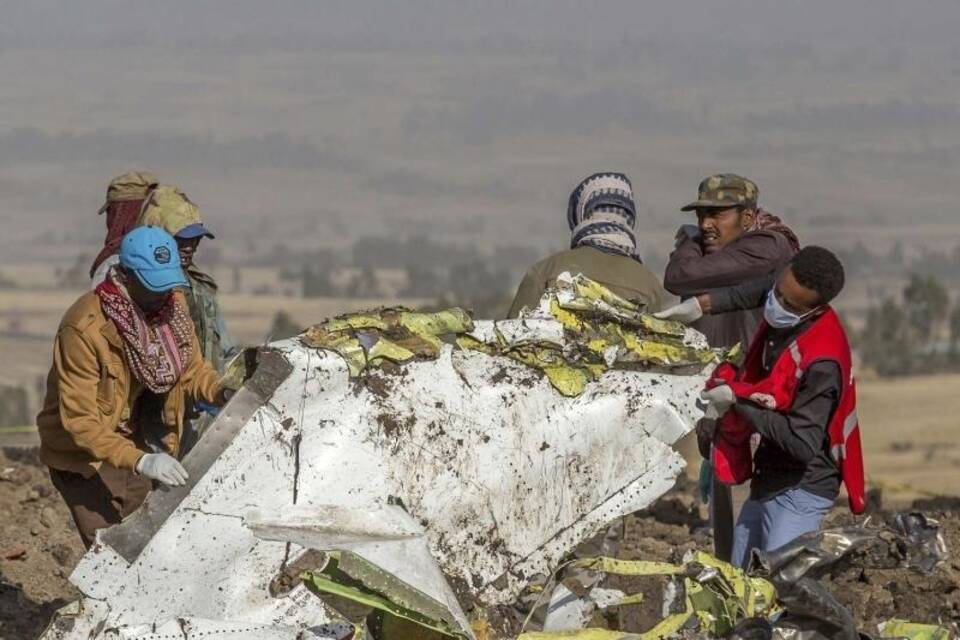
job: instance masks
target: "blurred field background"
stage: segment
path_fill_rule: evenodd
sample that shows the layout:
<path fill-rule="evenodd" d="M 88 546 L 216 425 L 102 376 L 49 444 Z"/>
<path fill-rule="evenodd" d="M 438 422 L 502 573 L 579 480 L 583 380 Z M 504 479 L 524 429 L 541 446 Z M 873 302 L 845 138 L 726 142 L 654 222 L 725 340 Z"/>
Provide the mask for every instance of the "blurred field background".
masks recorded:
<path fill-rule="evenodd" d="M 104 238 L 103 219 L 96 215 L 110 177 L 131 169 L 149 169 L 193 198 L 217 238 L 202 243 L 197 263 L 216 276 L 231 333 L 248 345 L 344 311 L 385 304 L 470 306 L 482 317 L 502 314 L 527 265 L 567 244 L 565 210 L 568 192 L 583 176 L 601 170 L 624 170 L 634 181 L 641 257 L 661 273 L 678 226 L 692 219 L 679 212 L 705 175 L 727 170 L 750 176 L 761 186 L 761 204 L 793 226 L 805 244 L 822 243 L 842 255 L 850 284 L 837 302 L 859 350 L 862 414 L 871 476 L 895 490 L 960 494 L 960 454 L 949 435 L 959 432 L 960 309 L 960 48 L 955 41 L 960 5 L 950 0 L 911 3 L 871 0 L 766 3 L 759 0 L 644 2 L 610 0 L 589 8 L 572 0 L 468 3 L 291 0 L 266 6 L 255 0 L 182 4 L 157 12 L 151 4 L 111 0 L 37 0 L 5 5 L 0 32 L 0 421 L 0 443 L 27 442 L 47 371 L 53 334 L 61 314 L 86 286 L 86 270 Z"/>

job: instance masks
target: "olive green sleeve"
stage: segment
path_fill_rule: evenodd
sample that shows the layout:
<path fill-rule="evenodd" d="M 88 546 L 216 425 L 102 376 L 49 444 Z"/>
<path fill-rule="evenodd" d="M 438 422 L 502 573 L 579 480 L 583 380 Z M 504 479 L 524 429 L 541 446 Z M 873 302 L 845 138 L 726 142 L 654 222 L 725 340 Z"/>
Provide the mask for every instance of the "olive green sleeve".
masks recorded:
<path fill-rule="evenodd" d="M 524 307 L 532 308 L 537 306 L 546 290 L 546 286 L 543 279 L 536 270 L 531 268 L 524 277 L 517 291 L 507 316 L 509 318 L 516 318 Z"/>

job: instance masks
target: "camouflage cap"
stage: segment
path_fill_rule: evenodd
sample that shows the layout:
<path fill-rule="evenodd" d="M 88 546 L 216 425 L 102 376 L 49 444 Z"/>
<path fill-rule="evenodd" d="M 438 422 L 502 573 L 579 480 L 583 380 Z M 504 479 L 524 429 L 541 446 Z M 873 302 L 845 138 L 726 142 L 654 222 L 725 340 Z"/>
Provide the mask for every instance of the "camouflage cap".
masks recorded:
<path fill-rule="evenodd" d="M 681 211 L 690 211 L 700 208 L 742 206 L 750 208 L 756 207 L 758 198 L 759 190 L 756 184 L 747 178 L 734 174 L 726 173 L 709 176 L 702 181 L 698 188 L 698 199 L 691 203 L 681 208 Z"/>
<path fill-rule="evenodd" d="M 143 171 L 131 171 L 118 176 L 112 179 L 107 188 L 106 200 L 98 213 L 102 214 L 112 202 L 143 200 L 150 191 L 158 185 L 158 180 L 151 173 Z"/>
<path fill-rule="evenodd" d="M 214 237 L 202 223 L 198 207 L 183 193 L 177 187 L 170 185 L 160 185 L 150 193 L 143 205 L 138 223 L 139 227 L 147 225 L 160 227 L 173 236 L 184 235 L 183 231 L 189 231 L 189 237 L 206 236 L 212 238 Z"/>

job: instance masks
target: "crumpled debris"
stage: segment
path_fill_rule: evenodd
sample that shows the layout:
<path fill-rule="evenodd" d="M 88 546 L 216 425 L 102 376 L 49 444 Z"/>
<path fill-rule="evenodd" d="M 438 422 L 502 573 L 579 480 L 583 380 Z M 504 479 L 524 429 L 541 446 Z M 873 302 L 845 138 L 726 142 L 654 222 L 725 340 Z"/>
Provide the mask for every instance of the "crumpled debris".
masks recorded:
<path fill-rule="evenodd" d="M 780 640 L 857 640 L 861 637 L 852 615 L 819 580 L 837 561 L 855 551 L 863 549 L 879 541 L 893 544 L 906 565 L 927 573 L 948 556 L 945 544 L 938 530 L 938 523 L 918 513 L 896 515 L 890 529 L 859 526 L 831 529 L 805 534 L 773 552 L 754 551 L 750 568 L 751 572 L 769 579 L 776 588 L 778 600 L 786 611 L 773 626 L 773 638 Z"/>
<path fill-rule="evenodd" d="M 730 636 L 730 640 L 771 640 L 774 632 L 771 622 L 765 618 L 761 617 L 745 618 L 738 623 Z"/>
<path fill-rule="evenodd" d="M 368 368 L 380 366 L 387 362 L 401 364 L 417 359 L 437 358 L 444 342 L 455 344 L 457 348 L 506 357 L 542 372 L 557 391 L 566 396 L 580 395 L 588 383 L 610 368 L 631 369 L 669 369 L 675 372 L 686 367 L 696 371 L 732 356 L 728 351 L 710 349 L 699 335 L 676 322 L 657 319 L 585 276 L 563 273 L 557 279 L 555 287 L 547 291 L 537 309 L 525 310 L 519 319 L 474 322 L 466 311 L 457 307 L 435 313 L 418 313 L 402 309 L 388 309 L 342 316 L 308 329 L 301 338 L 305 345 L 337 352 L 346 362 L 351 376 L 356 377 Z"/>
<path fill-rule="evenodd" d="M 808 533 L 800 536 L 791 542 L 773 551 L 764 551 L 754 550 L 750 568 L 755 570 L 775 583 L 786 584 L 796 582 L 811 572 L 825 569 L 850 552 L 863 548 L 877 539 L 879 530 L 862 527 L 848 527 L 837 529 L 829 529 Z"/>
<path fill-rule="evenodd" d="M 484 327 L 457 343 L 464 347 L 499 353 L 543 372 L 558 391 L 567 396 L 580 395 L 588 383 L 609 369 L 643 369 L 660 368 L 675 371 L 687 367 L 698 371 L 708 364 L 718 363 L 728 357 L 728 351 L 710 349 L 702 337 L 676 322 L 657 319 L 635 304 L 620 297 L 598 283 L 582 275 L 563 273 L 557 277 L 554 287 L 546 292 L 537 308 L 523 310 L 519 319 L 495 322 L 493 332 Z M 525 331 L 517 330 L 518 323 Z"/>
<path fill-rule="evenodd" d="M 575 561 L 567 566 L 617 575 L 668 576 L 672 578 L 664 594 L 664 614 L 659 623 L 645 633 L 634 634 L 596 629 L 523 633 L 518 640 L 654 639 L 675 635 L 679 637 L 728 637 L 734 640 L 859 640 L 867 636 L 858 629 L 851 614 L 819 579 L 829 573 L 838 561 L 873 544 L 889 545 L 890 553 L 905 565 L 929 574 L 948 554 L 937 522 L 919 513 L 897 514 L 888 527 L 853 526 L 808 533 L 772 552 L 755 552 L 748 573 L 703 553 L 689 553 L 683 565 L 654 562 L 628 561 L 602 557 Z M 586 625 L 596 609 L 636 601 L 624 593 L 613 599 L 607 593 L 595 598 L 590 592 L 578 598 L 568 591 L 558 596 L 555 588 L 551 602 L 572 624 L 552 627 L 568 629 Z M 891 620 L 879 626 L 880 639 L 949 640 L 951 627 Z"/>
<path fill-rule="evenodd" d="M 231 358 L 224 368 L 224 372 L 220 380 L 220 386 L 235 391 L 239 390 L 248 379 L 252 376 L 255 371 L 257 366 L 258 350 L 255 348 L 245 348 Z"/>
<path fill-rule="evenodd" d="M 580 630 L 561 632 L 531 632 L 520 635 L 517 640 L 655 640 L 643 634 L 636 634 L 617 631 L 598 629 L 586 629 Z"/>
<path fill-rule="evenodd" d="M 463 630 L 445 606 L 350 551 L 332 551 L 326 553 L 326 563 L 321 568 L 304 572 L 301 577 L 307 588 L 319 595 L 328 594 L 370 608 L 373 613 L 356 625 L 355 638 L 377 637 L 390 639 L 407 637 L 468 640 L 470 636 L 467 631 Z M 368 630 L 373 630 L 375 634 L 368 634 Z"/>
<path fill-rule="evenodd" d="M 892 619 L 879 626 L 880 637 L 884 639 L 903 638 L 910 640 L 950 640 L 950 632 L 946 627 L 939 625 L 935 625 L 919 624 L 897 619 Z"/>
<path fill-rule="evenodd" d="M 779 602 L 787 612 L 774 624 L 774 637 L 780 640 L 859 640 L 860 636 L 851 614 L 826 588 L 821 582 L 809 577 L 804 577 L 789 585 L 777 584 Z"/>
<path fill-rule="evenodd" d="M 908 566 L 928 574 L 940 563 L 947 560 L 949 556 L 945 542 L 940 532 L 939 522 L 920 513 L 903 513 L 895 515 L 893 529 L 905 539 L 905 553 Z"/>
<path fill-rule="evenodd" d="M 676 594 L 675 612 L 665 616 L 655 627 L 641 634 L 631 634 L 593 629 L 575 631 L 549 631 L 521 634 L 517 640 L 557 640 L 563 638 L 591 639 L 635 638 L 639 640 L 651 640 L 676 634 L 683 630 L 692 630 L 715 637 L 730 635 L 742 619 L 755 616 L 770 617 L 778 611 L 775 589 L 771 583 L 761 578 L 750 577 L 740 569 L 703 552 L 689 553 L 682 565 L 658 562 L 624 560 L 602 557 L 577 560 L 569 565 L 575 568 L 623 576 L 672 576 L 672 592 Z M 605 604 L 610 607 L 638 603 L 642 598 L 638 595 L 625 595 Z M 588 596 L 594 603 L 598 600 Z"/>
<path fill-rule="evenodd" d="M 309 327 L 300 339 L 309 347 L 331 350 L 339 354 L 346 361 L 351 377 L 356 377 L 367 368 L 381 366 L 386 362 L 401 364 L 417 359 L 435 359 L 439 354 L 443 336 L 461 334 L 471 331 L 474 324 L 468 313 L 458 307 L 434 313 L 420 313 L 397 308 L 341 316 L 322 324 Z"/>

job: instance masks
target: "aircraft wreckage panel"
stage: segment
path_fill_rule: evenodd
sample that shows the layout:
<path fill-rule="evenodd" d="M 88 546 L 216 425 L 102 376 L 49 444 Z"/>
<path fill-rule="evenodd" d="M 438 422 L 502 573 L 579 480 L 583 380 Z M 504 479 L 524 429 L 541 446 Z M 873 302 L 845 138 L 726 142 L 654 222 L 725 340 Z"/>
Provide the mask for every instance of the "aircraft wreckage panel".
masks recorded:
<path fill-rule="evenodd" d="M 286 628 L 305 629 L 331 621 L 319 600 L 299 585 L 287 594 L 271 595 L 270 582 L 307 547 L 349 549 L 416 588 L 450 610 L 462 627 L 467 625 L 449 585 L 462 597 L 493 604 L 511 601 L 534 573 L 550 573 L 562 556 L 613 519 L 648 505 L 672 485 L 683 462 L 670 446 L 702 415 L 695 402 L 704 377 L 609 370 L 577 397 L 562 397 L 539 373 L 507 359 L 444 347 L 438 360 L 410 363 L 390 373 L 375 369 L 352 381 L 341 357 L 288 340 L 270 346 L 292 365 L 292 372 L 247 417 L 217 456 L 206 451 L 208 467 L 149 540 L 115 542 L 125 560 L 103 541 L 86 555 L 73 577 L 105 629 L 167 623 L 182 618 L 231 621 L 223 626 L 254 623 Z M 92 637 L 51 630 L 47 638 Z M 80 615 L 75 628 L 91 628 Z M 124 523 L 125 531 L 138 531 L 136 523 Z"/>

